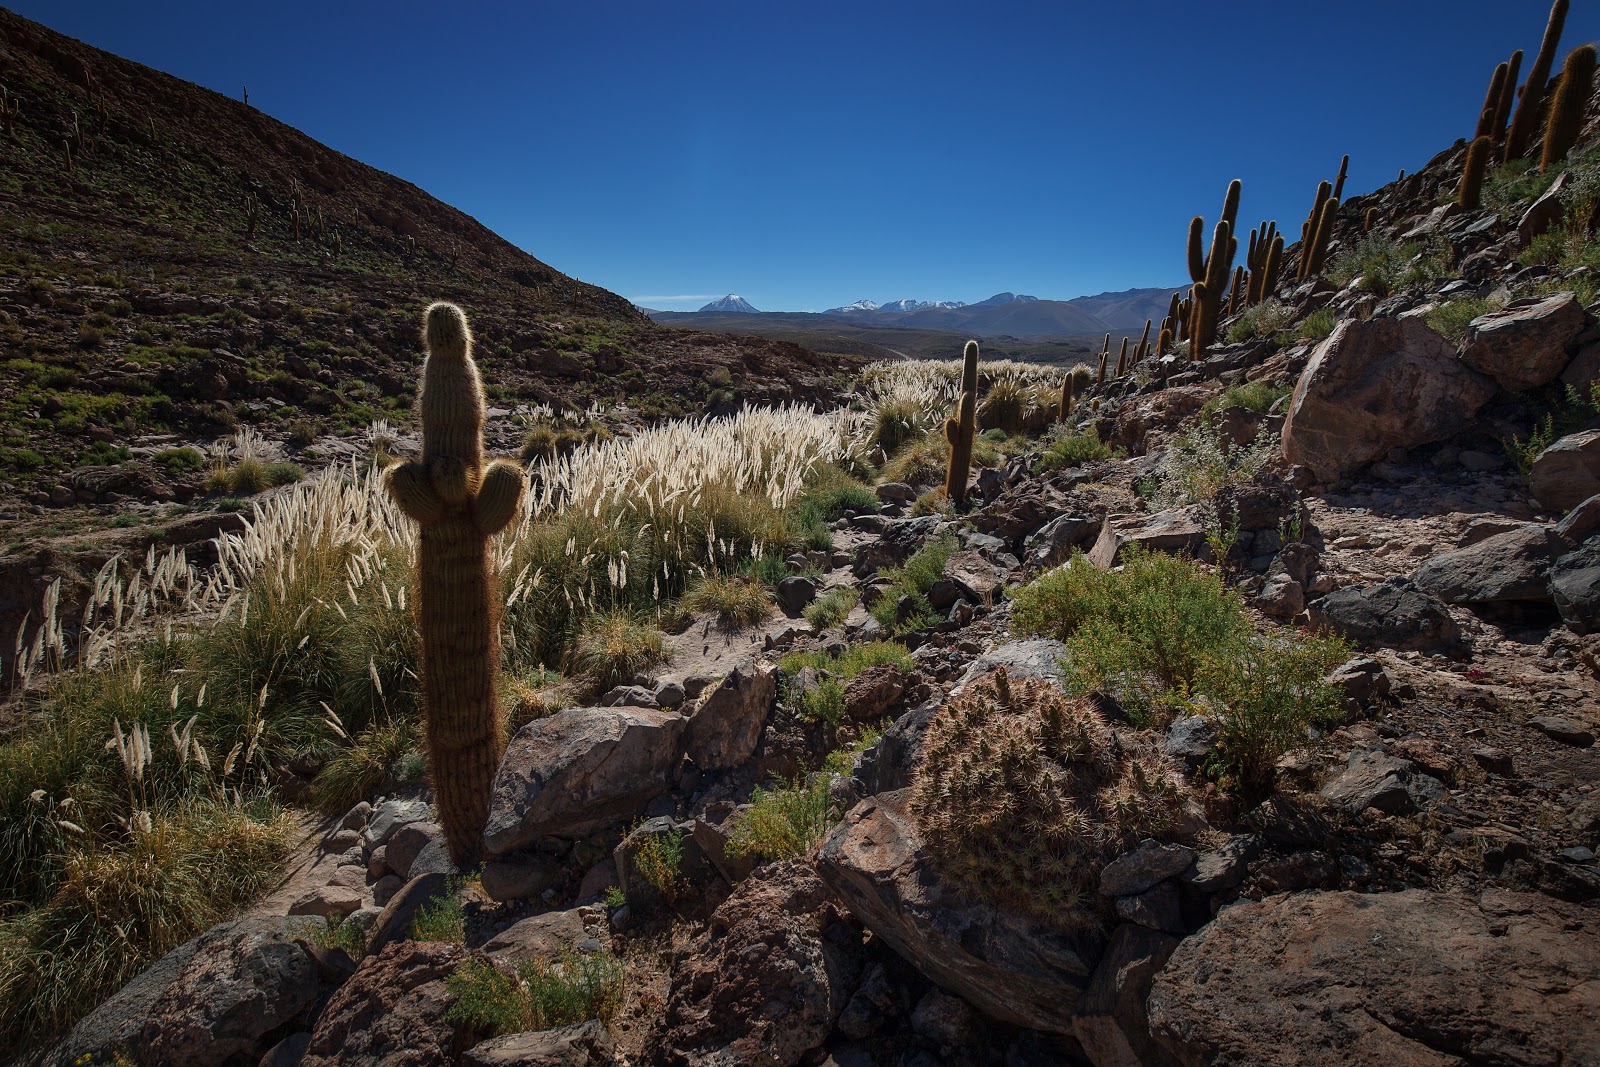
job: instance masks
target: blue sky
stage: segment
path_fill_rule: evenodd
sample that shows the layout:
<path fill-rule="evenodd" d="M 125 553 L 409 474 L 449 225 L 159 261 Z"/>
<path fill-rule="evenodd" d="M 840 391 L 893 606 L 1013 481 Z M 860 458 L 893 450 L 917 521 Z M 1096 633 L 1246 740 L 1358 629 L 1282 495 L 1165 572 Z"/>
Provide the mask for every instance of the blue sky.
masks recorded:
<path fill-rule="evenodd" d="M 234 96 L 247 84 L 252 104 L 347 154 L 405 178 L 472 215 L 553 267 L 651 306 L 683 310 L 733 291 L 765 310 L 818 310 L 863 298 L 980 299 L 1004 289 L 1050 298 L 1186 282 L 1183 244 L 1192 214 L 1215 220 L 1228 180 L 1243 179 L 1242 226 L 1273 217 L 1293 237 L 1319 182 L 1350 152 L 1349 194 L 1370 191 L 1472 131 L 1493 66 L 1520 46 L 1531 63 L 1549 10 L 1543 0 L 1398 0 L 1093 3 L 611 3 L 411 2 L 236 3 L 109 0 L 5 0 L 15 11 L 93 44 Z M 1577 0 L 1560 51 L 1600 37 L 1600 4 Z"/>

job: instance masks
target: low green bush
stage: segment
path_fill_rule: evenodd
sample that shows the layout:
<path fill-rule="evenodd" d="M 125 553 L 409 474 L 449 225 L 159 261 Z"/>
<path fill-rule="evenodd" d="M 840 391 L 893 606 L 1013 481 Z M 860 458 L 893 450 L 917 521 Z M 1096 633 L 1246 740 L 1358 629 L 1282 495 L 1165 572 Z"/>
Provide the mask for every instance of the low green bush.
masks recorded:
<path fill-rule="evenodd" d="M 878 600 L 869 608 L 872 615 L 885 630 L 914 629 L 935 624 L 939 619 L 926 598 L 926 593 L 942 576 L 949 558 L 957 549 L 956 537 L 947 534 L 926 543 L 902 565 L 882 572 L 888 580 Z M 915 607 L 905 620 L 897 620 L 899 598 L 910 595 Z"/>
<path fill-rule="evenodd" d="M 771 589 L 759 579 L 738 575 L 709 574 L 697 579 L 684 594 L 679 603 L 681 609 L 693 614 L 716 613 L 721 627 L 732 630 L 742 629 L 766 619 L 775 609 L 776 603 Z"/>
<path fill-rule="evenodd" d="M 804 618 L 817 631 L 827 630 L 841 624 L 859 600 L 859 595 L 853 587 L 845 586 L 835 586 L 825 591 L 804 610 Z"/>
<path fill-rule="evenodd" d="M 1429 327 L 1453 343 L 1459 344 L 1464 338 L 1471 321 L 1491 310 L 1491 305 L 1484 299 L 1461 299 L 1447 302 L 1437 306 L 1428 312 L 1425 321 Z"/>
<path fill-rule="evenodd" d="M 1109 459 L 1115 455 L 1114 450 L 1102 443 L 1097 433 L 1091 429 L 1087 432 L 1065 434 L 1050 442 L 1042 453 L 1038 466 L 1040 473 L 1083 466 L 1089 463 Z"/>

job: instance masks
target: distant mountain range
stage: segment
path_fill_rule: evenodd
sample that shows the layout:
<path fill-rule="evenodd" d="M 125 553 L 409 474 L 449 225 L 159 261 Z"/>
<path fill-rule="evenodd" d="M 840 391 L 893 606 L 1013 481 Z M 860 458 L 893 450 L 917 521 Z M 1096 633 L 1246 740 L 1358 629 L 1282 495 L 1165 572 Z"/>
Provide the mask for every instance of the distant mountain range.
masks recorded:
<path fill-rule="evenodd" d="M 960 333 L 973 337 L 1053 338 L 1060 337 L 1088 338 L 1108 334 L 1138 334 L 1147 319 L 1157 324 L 1166 313 L 1172 293 L 1179 290 L 1168 288 L 1145 288 L 1058 301 L 1005 292 L 979 302 L 898 300 L 882 305 L 868 299 L 820 313 L 762 313 L 734 294 L 706 305 L 696 313 L 647 311 L 653 319 L 670 325 L 695 326 L 697 315 L 782 315 L 785 328 L 792 331 L 809 322 L 818 330 L 829 330 L 842 319 L 855 323 Z M 715 328 L 708 322 L 700 328 Z"/>

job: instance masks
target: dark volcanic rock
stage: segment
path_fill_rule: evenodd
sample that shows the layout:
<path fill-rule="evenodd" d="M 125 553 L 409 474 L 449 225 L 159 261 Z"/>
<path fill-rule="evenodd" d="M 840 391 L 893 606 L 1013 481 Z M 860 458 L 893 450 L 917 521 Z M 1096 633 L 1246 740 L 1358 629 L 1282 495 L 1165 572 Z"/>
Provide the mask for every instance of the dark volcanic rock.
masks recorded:
<path fill-rule="evenodd" d="M 1550 602 L 1549 575 L 1553 549 L 1559 547 L 1559 542 L 1545 526 L 1530 525 L 1493 536 L 1463 549 L 1439 554 L 1425 562 L 1414 574 L 1413 581 L 1418 589 L 1438 597 L 1448 604 L 1488 604 L 1512 602 Z"/>
<path fill-rule="evenodd" d="M 1308 611 L 1313 628 L 1333 631 L 1357 644 L 1427 652 L 1456 653 L 1464 647 L 1459 630 L 1441 600 L 1416 588 L 1409 580 L 1392 579 L 1384 583 L 1340 589 L 1309 604 Z"/>

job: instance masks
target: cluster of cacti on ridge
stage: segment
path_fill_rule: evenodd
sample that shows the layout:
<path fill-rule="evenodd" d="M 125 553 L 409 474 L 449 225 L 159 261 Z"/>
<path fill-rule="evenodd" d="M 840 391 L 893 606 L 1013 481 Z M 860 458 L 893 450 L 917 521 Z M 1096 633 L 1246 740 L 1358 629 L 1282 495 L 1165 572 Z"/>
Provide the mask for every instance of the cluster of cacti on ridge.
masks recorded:
<path fill-rule="evenodd" d="M 426 357 L 419 400 L 422 434 L 422 458 L 394 466 L 386 473 L 385 486 L 398 508 L 419 526 L 416 613 L 422 648 L 422 686 L 430 767 L 440 820 L 453 862 L 466 869 L 480 856 L 492 785 L 505 739 L 496 705 L 495 673 L 498 660 L 498 597 L 494 595 L 488 539 L 506 527 L 517 513 L 524 486 L 521 467 L 507 460 L 485 461 L 483 442 L 485 407 L 482 383 L 471 353 L 471 336 L 464 313 L 452 304 L 434 303 L 425 314 Z"/>
<path fill-rule="evenodd" d="M 1192 219 L 1189 230 L 1187 259 L 1192 284 L 1188 331 L 1192 359 L 1199 360 L 1214 342 L 1221 311 L 1221 301 L 1229 281 L 1238 244 L 1234 232 L 1242 185 L 1236 178 L 1228 187 L 1221 216 L 1214 229 L 1209 251 L 1203 251 L 1204 219 L 1197 215 Z"/>
<path fill-rule="evenodd" d="M 944 424 L 944 432 L 949 448 L 949 454 L 945 490 L 947 499 L 955 506 L 960 507 L 965 499 L 976 430 L 979 346 L 976 341 L 968 341 L 964 347 L 961 392 L 956 416 L 948 417 Z"/>
<path fill-rule="evenodd" d="M 1346 154 L 1342 159 L 1335 183 L 1324 181 L 1319 184 L 1310 214 L 1302 226 L 1300 262 L 1296 280 L 1304 281 L 1320 273 L 1324 265 L 1335 223 L 1350 156 Z"/>

